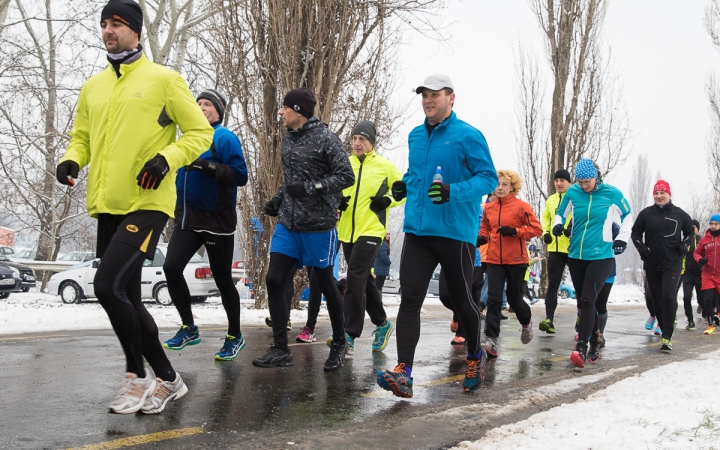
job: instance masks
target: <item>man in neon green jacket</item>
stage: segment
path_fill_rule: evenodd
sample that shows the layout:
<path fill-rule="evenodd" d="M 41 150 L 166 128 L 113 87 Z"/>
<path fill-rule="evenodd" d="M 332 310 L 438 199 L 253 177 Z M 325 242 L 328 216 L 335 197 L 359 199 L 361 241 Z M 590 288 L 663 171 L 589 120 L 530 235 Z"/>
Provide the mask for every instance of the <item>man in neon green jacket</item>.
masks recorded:
<path fill-rule="evenodd" d="M 126 356 L 126 374 L 117 397 L 109 406 L 112 413 L 129 414 L 139 411 L 149 414 L 161 413 L 167 403 L 185 395 L 187 388 L 168 360 L 160 343 L 156 324 L 141 302 L 141 277 L 143 261 L 154 258 L 157 243 L 168 219 L 172 217 L 176 201 L 175 170 L 193 161 L 210 146 L 214 132 L 179 73 L 150 62 L 143 54 L 139 39 L 142 29 L 142 9 L 132 0 L 110 0 L 101 13 L 102 38 L 108 53 L 109 66 L 85 82 L 80 93 L 70 143 L 57 169 L 56 178 L 61 184 L 73 186 L 80 169 L 89 165 L 86 206 L 90 215 L 98 219 L 97 256 L 102 259 L 94 279 L 95 294 L 108 315 Z M 149 362 L 157 379 L 144 369 L 143 357 Z M 183 136 L 176 141 L 177 128 Z"/>
<path fill-rule="evenodd" d="M 379 352 L 385 348 L 394 326 L 387 318 L 380 295 L 375 285 L 371 271 L 377 254 L 388 228 L 389 209 L 405 202 L 405 198 L 397 202 L 393 199 L 389 188 L 394 182 L 402 179 L 402 175 L 397 167 L 390 161 L 375 152 L 376 130 L 373 122 L 366 120 L 358 123 L 352 130 L 352 145 L 353 151 L 349 159 L 355 175 L 355 184 L 343 190 L 343 198 L 339 209 L 343 210 L 338 226 L 338 239 L 342 242 L 343 252 L 348 265 L 344 301 L 344 314 L 346 337 L 349 352 L 354 350 L 354 340 L 362 334 L 366 310 L 376 328 L 374 332 L 373 351 Z"/>
<path fill-rule="evenodd" d="M 542 215 L 543 239 L 547 246 L 548 254 L 547 264 L 548 284 L 545 300 L 546 318 L 539 325 L 539 330 L 553 335 L 556 331 L 553 324 L 554 314 L 557 307 L 557 301 L 558 291 L 568 259 L 568 250 L 572 226 L 567 227 L 563 235 L 556 237 L 552 235 L 553 221 L 559 205 L 565 193 L 571 184 L 570 174 L 566 169 L 559 169 L 554 176 L 554 185 L 556 189 L 556 193 L 547 198 Z M 568 221 L 570 224 L 571 217 Z"/>

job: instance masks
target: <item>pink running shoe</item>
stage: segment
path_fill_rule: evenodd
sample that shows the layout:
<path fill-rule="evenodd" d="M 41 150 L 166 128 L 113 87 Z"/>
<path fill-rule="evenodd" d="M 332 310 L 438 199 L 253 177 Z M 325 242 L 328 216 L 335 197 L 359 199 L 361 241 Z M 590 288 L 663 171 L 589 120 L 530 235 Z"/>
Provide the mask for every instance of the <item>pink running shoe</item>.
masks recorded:
<path fill-rule="evenodd" d="M 314 329 L 308 328 L 310 327 L 304 326 L 300 334 L 296 337 L 296 341 L 298 342 L 311 343 L 316 341 L 316 339 L 314 333 Z"/>

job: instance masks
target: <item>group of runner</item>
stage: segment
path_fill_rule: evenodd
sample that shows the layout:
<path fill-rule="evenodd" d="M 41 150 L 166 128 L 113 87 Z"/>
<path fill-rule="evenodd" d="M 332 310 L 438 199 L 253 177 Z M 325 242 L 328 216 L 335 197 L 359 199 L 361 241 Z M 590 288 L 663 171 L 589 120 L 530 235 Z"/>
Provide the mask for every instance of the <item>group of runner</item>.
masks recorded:
<path fill-rule="evenodd" d="M 557 289 L 566 263 L 578 296 L 577 344 L 570 360 L 578 367 L 597 359 L 607 316 L 606 305 L 615 255 L 624 252 L 630 237 L 644 260 L 656 317 L 662 329 L 663 348 L 671 349 L 674 315 L 674 299 L 683 258 L 689 247 L 702 274 L 703 316 L 716 321 L 714 292 L 720 292 L 720 274 L 715 251 L 720 229 L 720 215 L 713 215 L 706 235 L 694 242 L 690 217 L 670 202 L 670 186 L 661 180 L 654 188 L 655 205 L 640 212 L 633 226 L 630 208 L 620 191 L 604 182 L 597 166 L 589 159 L 581 159 L 573 170 L 577 184 L 571 185 L 570 173 L 562 168 L 555 173 L 556 193 L 548 199 L 541 226 L 530 205 L 518 198 L 523 182 L 515 171 L 496 170 L 483 134 L 456 116 L 454 86 L 446 75 L 431 75 L 415 91 L 421 95 L 425 121 L 409 133 L 408 171 L 402 176 L 395 165 L 375 152 L 376 128 L 370 120 L 359 121 L 351 131 L 352 151 L 349 157 L 339 137 L 314 115 L 316 100 L 309 88 L 292 89 L 284 96 L 278 116 L 286 130 L 281 147 L 283 182 L 263 211 L 276 218 L 266 279 L 273 343 L 266 354 L 251 362 L 262 369 L 293 365 L 288 343 L 289 304 L 286 286 L 297 268 L 309 267 L 319 311 L 319 294 L 325 297 L 332 329 L 324 371 L 339 371 L 362 333 L 366 311 L 375 327 L 372 351 L 383 351 L 395 329 L 398 358 L 395 368 L 381 369 L 375 377 L 379 386 L 407 399 L 413 396 L 412 370 L 420 334 L 420 312 L 431 277 L 438 264 L 442 267 L 446 303 L 468 349 L 463 390 L 472 393 L 482 386 L 487 356 L 497 356 L 503 295 L 521 324 L 520 341 L 527 345 L 534 337 L 531 309 L 522 298 L 528 266 L 527 240 L 542 235 L 548 249 L 549 296 L 540 330 L 553 334 Z M 217 89 L 206 89 L 194 99 L 181 75 L 147 60 L 139 43 L 143 20 L 141 7 L 132 0 L 111 0 L 101 11 L 102 38 L 108 52 L 109 68 L 88 79 L 81 91 L 69 145 L 57 168 L 57 182 L 73 187 L 80 170 L 88 164 L 87 209 L 98 221 L 97 255 L 102 259 L 95 277 L 95 291 L 125 352 L 127 373 L 109 409 L 115 413 L 158 413 L 189 390 L 166 356 L 163 348 L 177 350 L 200 342 L 200 331 L 193 321 L 189 290 L 182 274 L 191 257 L 204 244 L 228 319 L 226 339 L 214 358 L 233 361 L 246 344 L 240 331 L 240 300 L 230 274 L 236 218 L 237 188 L 248 183 L 247 169 L 239 139 L 222 125 L 227 101 Z M 164 266 L 169 291 L 183 323 L 174 337 L 161 344 L 155 322 L 142 304 L 140 291 L 143 260 L 154 257 L 156 245 L 170 217 L 175 221 Z M 388 319 L 372 269 L 386 236 L 390 208 L 405 205 L 404 238 L 400 267 L 401 301 L 395 325 Z M 349 265 L 342 299 L 332 269 L 340 246 Z M 484 304 L 478 301 L 482 271 L 487 277 L 487 315 L 483 334 Z M 314 341 L 315 310 L 301 333 L 303 343 Z M 480 264 L 477 247 L 486 245 L 486 258 Z M 145 369 L 143 358 L 150 364 L 153 373 Z M 483 195 L 492 200 L 481 206 Z"/>

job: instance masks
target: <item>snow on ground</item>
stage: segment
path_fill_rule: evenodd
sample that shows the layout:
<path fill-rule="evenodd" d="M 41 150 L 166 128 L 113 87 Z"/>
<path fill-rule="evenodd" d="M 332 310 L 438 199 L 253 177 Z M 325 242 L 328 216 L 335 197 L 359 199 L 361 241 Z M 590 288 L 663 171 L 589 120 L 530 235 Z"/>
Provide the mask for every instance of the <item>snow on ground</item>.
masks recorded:
<path fill-rule="evenodd" d="M 720 409 L 712 396 L 712 379 L 720 352 L 715 351 L 690 360 L 668 364 L 625 379 L 574 403 L 562 405 L 532 416 L 526 420 L 489 430 L 483 439 L 473 442 L 462 442 L 455 448 L 466 449 L 530 449 L 551 448 L 574 449 L 720 449 Z M 575 383 L 580 385 L 585 377 L 588 382 L 597 382 L 604 374 L 597 374 L 561 382 L 542 388 L 546 393 L 554 388 L 562 390 L 561 384 Z"/>

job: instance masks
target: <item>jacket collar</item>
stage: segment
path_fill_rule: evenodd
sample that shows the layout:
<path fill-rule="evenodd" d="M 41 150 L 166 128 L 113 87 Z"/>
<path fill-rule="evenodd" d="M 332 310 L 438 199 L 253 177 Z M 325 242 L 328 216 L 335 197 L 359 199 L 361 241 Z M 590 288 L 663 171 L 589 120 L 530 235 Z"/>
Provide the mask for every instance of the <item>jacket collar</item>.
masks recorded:
<path fill-rule="evenodd" d="M 130 73 L 138 67 L 144 64 L 148 60 L 143 51 L 140 57 L 136 60 L 130 63 L 122 63 L 117 65 L 119 71 L 121 75 L 124 75 Z M 114 65 L 109 63 L 107 67 L 115 73 Z"/>
<path fill-rule="evenodd" d="M 654 204 L 652 205 L 654 209 L 658 210 L 659 211 L 669 211 L 673 209 L 675 207 L 674 206 L 671 200 L 668 204 L 663 207 L 658 206 L 660 205 Z"/>
<path fill-rule="evenodd" d="M 435 126 L 435 130 L 438 130 L 448 126 L 451 123 L 455 120 L 456 120 L 456 115 L 454 111 L 452 111 L 450 117 L 449 115 L 446 119 L 439 123 Z M 424 124 L 425 122 L 425 126 L 427 129 L 428 123 L 427 118 L 426 118 Z"/>

